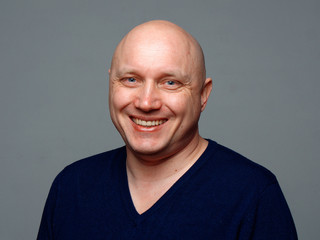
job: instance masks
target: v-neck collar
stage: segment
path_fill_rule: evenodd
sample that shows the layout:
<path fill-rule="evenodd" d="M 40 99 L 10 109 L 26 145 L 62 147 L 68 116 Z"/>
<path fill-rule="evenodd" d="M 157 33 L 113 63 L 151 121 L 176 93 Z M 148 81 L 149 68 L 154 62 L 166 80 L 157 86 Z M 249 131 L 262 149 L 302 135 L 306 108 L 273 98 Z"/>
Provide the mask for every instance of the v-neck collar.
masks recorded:
<path fill-rule="evenodd" d="M 126 167 L 126 153 L 124 149 L 124 154 L 121 154 L 121 159 L 117 159 L 120 161 L 119 168 L 119 175 L 118 173 L 119 178 L 121 197 L 124 207 L 127 213 L 132 220 L 135 224 L 139 224 L 141 222 L 157 210 L 174 195 L 179 189 L 181 185 L 185 184 L 196 171 L 205 163 L 209 155 L 210 157 L 215 149 L 216 142 L 207 139 L 208 143 L 208 146 L 196 162 L 168 189 L 168 191 L 163 194 L 151 207 L 141 214 L 137 212 L 135 207 L 130 193 L 127 174 Z"/>

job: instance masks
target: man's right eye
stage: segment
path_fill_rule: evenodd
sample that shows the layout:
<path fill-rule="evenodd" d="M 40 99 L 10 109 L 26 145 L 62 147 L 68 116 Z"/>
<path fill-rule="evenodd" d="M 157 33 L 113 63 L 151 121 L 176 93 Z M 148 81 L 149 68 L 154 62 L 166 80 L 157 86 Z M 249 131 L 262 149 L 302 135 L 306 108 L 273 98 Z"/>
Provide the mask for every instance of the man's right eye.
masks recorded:
<path fill-rule="evenodd" d="M 136 79 L 132 77 L 128 77 L 130 78 L 127 78 L 127 81 L 131 83 L 137 82 L 136 81 Z"/>
<path fill-rule="evenodd" d="M 122 83 L 122 84 L 128 87 L 136 87 L 139 82 L 135 77 L 124 77 L 124 79 L 123 77 L 121 81 Z"/>

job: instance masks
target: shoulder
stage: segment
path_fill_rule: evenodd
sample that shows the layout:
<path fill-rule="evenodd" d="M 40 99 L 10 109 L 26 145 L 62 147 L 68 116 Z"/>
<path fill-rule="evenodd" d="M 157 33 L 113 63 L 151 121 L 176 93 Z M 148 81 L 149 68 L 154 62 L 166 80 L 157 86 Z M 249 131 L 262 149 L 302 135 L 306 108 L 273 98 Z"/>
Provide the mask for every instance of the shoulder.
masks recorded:
<path fill-rule="evenodd" d="M 212 149 L 208 155 L 208 161 L 209 168 L 219 180 L 221 184 L 221 182 L 234 188 L 243 189 L 253 188 L 261 193 L 269 186 L 278 182 L 275 176 L 271 171 L 260 165 L 250 160 L 238 153 L 213 141 L 209 140 L 209 144 L 208 148 Z"/>
<path fill-rule="evenodd" d="M 228 212 L 232 217 L 232 221 L 241 222 L 241 230 L 236 229 L 242 237 L 241 238 L 247 239 L 253 237 L 255 239 L 297 239 L 294 224 L 289 209 L 275 175 L 270 171 L 264 167 L 229 149 L 215 142 L 209 140 L 208 152 L 204 170 L 206 170 L 207 180 L 206 189 L 211 195 L 214 200 L 210 201 L 216 203 L 223 212 Z"/>
<path fill-rule="evenodd" d="M 121 159 L 125 159 L 125 153 L 126 155 L 125 147 L 121 147 L 116 149 L 115 149 L 98 154 L 79 160 L 65 167 L 56 177 L 55 182 L 60 181 L 68 182 L 77 181 L 81 179 L 94 179 L 102 175 L 104 175 L 113 168 L 115 164 L 119 164 L 121 161 Z"/>

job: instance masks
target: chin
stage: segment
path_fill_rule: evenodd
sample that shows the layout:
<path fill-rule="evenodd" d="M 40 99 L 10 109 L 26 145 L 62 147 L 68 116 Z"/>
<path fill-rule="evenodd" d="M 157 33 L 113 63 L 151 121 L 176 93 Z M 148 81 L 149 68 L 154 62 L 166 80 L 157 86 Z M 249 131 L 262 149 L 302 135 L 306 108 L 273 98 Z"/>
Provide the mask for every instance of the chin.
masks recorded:
<path fill-rule="evenodd" d="M 151 155 L 156 154 L 163 151 L 163 147 L 158 146 L 138 145 L 140 146 L 135 146 L 131 147 L 133 151 L 143 155 Z"/>
<path fill-rule="evenodd" d="M 165 151 L 167 147 L 166 144 L 160 143 L 158 142 L 160 141 L 153 141 L 147 140 L 147 141 L 140 142 L 142 141 L 135 141 L 135 143 L 134 144 L 130 144 L 130 142 L 127 144 L 132 151 L 140 155 L 150 155 L 148 156 L 154 155 L 158 155 L 159 153 L 163 154 Z"/>

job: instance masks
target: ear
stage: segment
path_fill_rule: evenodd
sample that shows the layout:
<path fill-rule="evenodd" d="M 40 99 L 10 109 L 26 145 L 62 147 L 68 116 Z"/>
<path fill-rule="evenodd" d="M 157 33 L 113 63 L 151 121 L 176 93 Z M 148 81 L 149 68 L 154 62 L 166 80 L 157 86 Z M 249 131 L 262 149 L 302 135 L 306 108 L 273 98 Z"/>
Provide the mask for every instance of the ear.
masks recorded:
<path fill-rule="evenodd" d="M 109 75 L 111 71 L 109 67 L 108 71 Z"/>
<path fill-rule="evenodd" d="M 207 78 L 204 83 L 201 93 L 201 112 L 204 111 L 205 108 L 209 97 L 212 89 L 212 80 L 211 78 Z"/>

